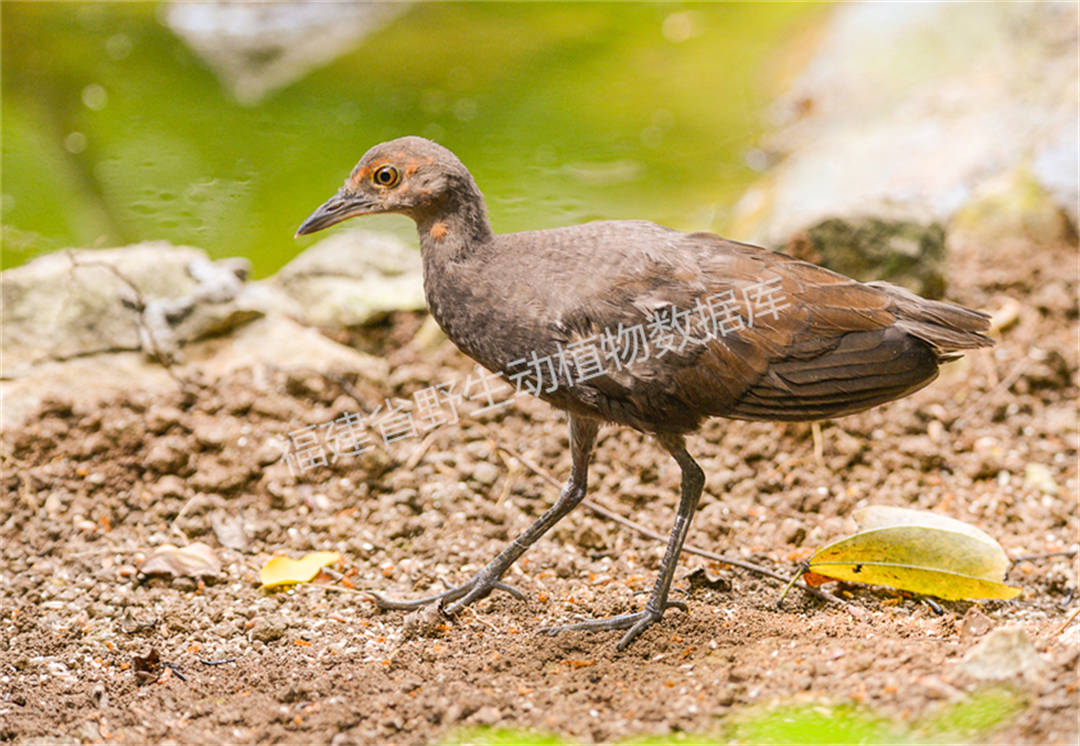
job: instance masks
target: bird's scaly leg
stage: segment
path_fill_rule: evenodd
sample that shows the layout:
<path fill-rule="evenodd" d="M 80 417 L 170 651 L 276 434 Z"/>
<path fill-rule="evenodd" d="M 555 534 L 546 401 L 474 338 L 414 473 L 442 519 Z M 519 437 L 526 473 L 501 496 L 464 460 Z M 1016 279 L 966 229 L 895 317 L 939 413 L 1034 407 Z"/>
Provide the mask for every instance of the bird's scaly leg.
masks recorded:
<path fill-rule="evenodd" d="M 517 559 L 545 533 L 582 501 L 586 494 L 588 466 L 598 430 L 598 422 L 571 414 L 570 419 L 570 442 L 572 454 L 572 468 L 570 478 L 562 490 L 556 503 L 482 569 L 466 582 L 438 594 L 411 600 L 393 599 L 368 591 L 377 607 L 385 609 L 413 609 L 437 602 L 445 612 L 452 615 L 471 603 L 487 596 L 494 590 L 503 590 L 520 599 L 525 597 L 516 588 L 501 582 L 502 576 Z"/>
<path fill-rule="evenodd" d="M 673 456 L 682 469 L 681 495 L 675 523 L 665 553 L 654 588 L 644 609 L 638 612 L 543 629 L 541 631 L 554 635 L 568 630 L 603 630 L 628 629 L 617 645 L 617 650 L 623 650 L 647 628 L 661 619 L 666 608 L 676 607 L 686 611 L 686 605 L 678 601 L 669 601 L 668 597 L 680 553 L 685 540 L 704 485 L 704 473 L 686 450 L 681 436 L 659 436 L 658 440 Z"/>

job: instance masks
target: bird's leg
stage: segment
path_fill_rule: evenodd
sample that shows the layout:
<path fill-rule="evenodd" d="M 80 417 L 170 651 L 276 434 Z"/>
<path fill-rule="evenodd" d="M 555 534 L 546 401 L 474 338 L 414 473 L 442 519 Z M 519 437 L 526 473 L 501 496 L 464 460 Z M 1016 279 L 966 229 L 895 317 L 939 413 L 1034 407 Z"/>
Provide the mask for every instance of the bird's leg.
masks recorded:
<path fill-rule="evenodd" d="M 642 611 L 540 630 L 553 635 L 567 630 L 601 630 L 628 629 L 617 645 L 617 650 L 623 650 L 647 628 L 661 619 L 666 608 L 676 607 L 686 611 L 686 605 L 679 601 L 669 601 L 668 597 L 680 553 L 685 540 L 704 485 L 704 473 L 687 451 L 681 436 L 664 435 L 657 438 L 672 455 L 680 466 L 682 472 L 680 501 L 675 522 L 653 590 L 645 607 Z"/>
<path fill-rule="evenodd" d="M 469 604 L 490 594 L 492 590 L 503 590 L 520 599 L 525 597 L 518 590 L 507 584 L 501 582 L 501 577 L 518 558 L 545 533 L 582 501 L 586 493 L 588 465 L 598 430 L 598 422 L 571 414 L 570 419 L 570 441 L 572 456 L 571 476 L 561 491 L 556 503 L 483 568 L 467 581 L 442 593 L 414 600 L 395 600 L 369 592 L 378 607 L 386 609 L 412 609 L 437 602 L 447 614 L 455 614 Z"/>

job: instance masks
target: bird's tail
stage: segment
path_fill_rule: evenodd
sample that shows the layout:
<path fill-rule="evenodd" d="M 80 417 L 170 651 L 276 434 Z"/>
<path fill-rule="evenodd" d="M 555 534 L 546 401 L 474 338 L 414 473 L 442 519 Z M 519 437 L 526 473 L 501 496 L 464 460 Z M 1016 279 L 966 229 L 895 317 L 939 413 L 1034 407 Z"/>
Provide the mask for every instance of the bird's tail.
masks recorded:
<path fill-rule="evenodd" d="M 960 350 L 994 346 L 994 340 L 984 334 L 990 327 L 990 318 L 987 314 L 952 303 L 925 299 L 901 287 L 885 282 L 867 283 L 886 293 L 891 301 L 889 309 L 897 318 L 895 326 L 924 341 L 932 346 L 942 362 L 960 357 Z"/>

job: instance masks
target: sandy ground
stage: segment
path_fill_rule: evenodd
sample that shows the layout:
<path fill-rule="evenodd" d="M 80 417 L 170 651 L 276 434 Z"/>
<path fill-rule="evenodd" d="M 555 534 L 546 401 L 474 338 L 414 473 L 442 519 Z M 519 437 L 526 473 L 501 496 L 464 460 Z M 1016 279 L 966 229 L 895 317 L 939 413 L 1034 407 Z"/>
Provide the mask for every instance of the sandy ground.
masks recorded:
<path fill-rule="evenodd" d="M 958 666 L 987 629 L 1020 624 L 1045 662 L 1039 674 L 1006 682 L 1024 695 L 1025 709 L 990 736 L 997 743 L 1077 743 L 1077 624 L 1058 634 L 1076 605 L 1077 559 L 1055 555 L 1016 562 L 1007 579 L 1025 590 L 1015 602 L 943 603 L 943 614 L 904 594 L 858 586 L 825 586 L 848 602 L 830 605 L 795 590 L 779 611 L 777 583 L 685 553 L 676 580 L 690 612 L 672 611 L 625 652 L 615 652 L 618 633 L 537 635 L 540 625 L 630 610 L 645 602 L 663 545 L 583 509 L 570 516 L 508 573 L 527 599 L 495 594 L 451 621 L 431 615 L 376 611 L 359 588 L 414 595 L 465 579 L 551 503 L 556 492 L 531 464 L 563 480 L 568 472 L 565 417 L 539 402 L 520 402 L 493 417 L 472 417 L 329 464 L 301 470 L 281 459 L 287 434 L 468 374 L 472 364 L 450 345 L 422 353 L 404 343 L 419 320 L 404 315 L 374 340 L 394 363 L 389 382 L 348 385 L 305 371 L 249 371 L 154 399 L 137 391 L 99 407 L 51 401 L 29 425 L 3 434 L 0 510 L 0 741 L 156 743 L 432 743 L 463 726 L 485 724 L 551 730 L 581 741 L 607 742 L 640 733 L 715 732 L 740 707 L 776 701 L 858 702 L 910 723 L 981 687 Z M 936 383 L 906 400 L 823 425 L 823 461 L 815 460 L 810 426 L 714 420 L 689 442 L 709 481 L 688 541 L 697 546 L 750 559 L 785 573 L 818 546 L 852 531 L 851 510 L 870 503 L 933 509 L 975 524 L 999 539 L 1012 558 L 1075 548 L 1077 539 L 1076 247 L 1038 251 L 1016 245 L 952 252 L 950 298 L 992 311 L 1018 301 L 1020 314 L 996 347 L 950 365 Z M 675 465 L 639 433 L 604 429 L 591 477 L 591 496 L 612 510 L 666 535 L 673 519 L 679 473 Z M 338 550 L 345 558 L 323 582 L 272 593 L 258 589 L 258 569 L 275 552 L 299 556 L 311 550 Z M 146 578 L 138 570 L 157 545 L 201 540 L 212 546 L 222 566 L 211 578 Z"/>

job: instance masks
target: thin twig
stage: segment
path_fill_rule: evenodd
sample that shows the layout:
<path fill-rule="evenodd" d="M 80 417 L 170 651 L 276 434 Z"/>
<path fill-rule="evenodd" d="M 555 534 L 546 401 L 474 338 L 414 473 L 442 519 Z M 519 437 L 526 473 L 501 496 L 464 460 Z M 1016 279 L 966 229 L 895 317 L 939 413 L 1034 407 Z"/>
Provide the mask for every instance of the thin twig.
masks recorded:
<path fill-rule="evenodd" d="M 324 590 L 329 590 L 353 594 L 364 595 L 368 601 L 374 601 L 372 596 L 374 592 L 362 589 L 350 588 L 342 586 L 328 585 L 305 581 L 296 584 Z"/>
<path fill-rule="evenodd" d="M 948 426 L 950 430 L 957 431 L 969 420 L 974 413 L 985 409 L 986 403 L 998 394 L 1010 388 L 1023 374 L 1034 360 L 1029 354 L 1019 361 L 1012 371 L 996 385 L 963 410 L 959 416 Z"/>
<path fill-rule="evenodd" d="M 1059 635 L 1065 631 L 1069 626 L 1077 617 L 1080 613 L 1080 607 L 1078 607 L 1068 618 L 1063 625 L 1056 630 L 1054 634 Z"/>
<path fill-rule="evenodd" d="M 1013 564 L 1024 561 L 1030 561 L 1056 557 L 1073 557 L 1078 554 L 1078 550 L 1074 548 L 1072 549 L 1059 551 L 1018 556 L 1009 560 Z"/>
<path fill-rule="evenodd" d="M 410 471 L 416 467 L 435 439 L 439 432 L 438 427 L 426 435 L 419 445 L 418 444 L 403 466 L 404 469 Z"/>
<path fill-rule="evenodd" d="M 786 584 L 790 579 L 758 565 L 743 560 L 722 555 L 685 543 L 681 551 L 708 559 L 742 568 L 754 573 L 760 574 Z M 648 538 L 663 542 L 668 541 L 666 537 L 624 517 L 589 499 L 584 499 L 581 504 L 598 515 L 631 529 Z M 515 450 L 496 442 L 496 447 L 512 456 L 525 466 L 556 488 L 561 488 L 561 484 L 548 472 L 540 466 Z M 800 589 L 821 600 L 847 606 L 847 602 L 833 595 L 799 582 Z M 486 426 L 480 425 L 486 430 Z"/>
<path fill-rule="evenodd" d="M 234 662 L 238 660 L 237 656 L 227 658 L 212 660 L 198 659 L 199 663 L 209 666 L 217 666 L 226 664 Z"/>
<path fill-rule="evenodd" d="M 146 350 L 151 356 L 182 389 L 186 389 L 187 383 L 184 379 L 180 378 L 173 369 L 172 362 L 168 354 L 162 351 L 151 327 L 146 321 L 145 314 L 148 305 L 138 285 L 113 264 L 96 260 L 86 261 L 81 260 L 71 251 L 67 251 L 66 255 L 74 269 L 78 268 L 95 267 L 104 269 L 112 274 L 129 288 L 134 296 L 134 301 L 127 302 L 136 312 L 138 326 L 142 333 L 140 339 L 145 339 L 149 344 L 150 349 Z"/>
<path fill-rule="evenodd" d="M 189 537 L 187 535 L 177 524 L 180 519 L 184 516 L 194 502 L 199 497 L 198 493 L 189 498 L 178 513 L 170 523 L 170 529 L 177 533 L 184 541 L 189 541 Z"/>
<path fill-rule="evenodd" d="M 86 557 L 103 555 L 115 553 L 122 553 L 129 550 L 110 547 L 105 547 L 92 550 L 87 550 L 70 554 L 64 556 L 64 560 L 69 560 Z"/>
<path fill-rule="evenodd" d="M 814 420 L 811 424 L 811 430 L 813 446 L 813 452 L 815 461 L 818 466 L 824 466 L 824 449 L 822 431 L 820 421 Z"/>
<path fill-rule="evenodd" d="M 171 670 L 176 677 L 185 682 L 188 680 L 179 665 L 167 662 L 161 662 L 161 665 Z"/>

